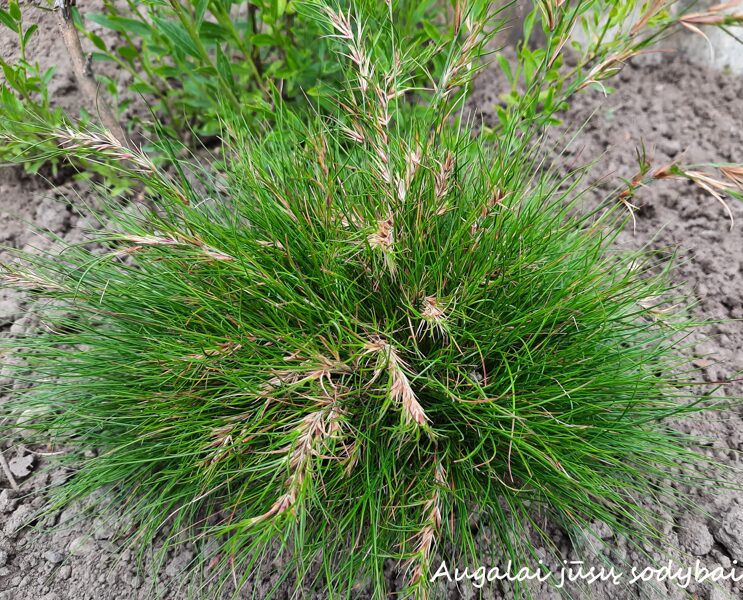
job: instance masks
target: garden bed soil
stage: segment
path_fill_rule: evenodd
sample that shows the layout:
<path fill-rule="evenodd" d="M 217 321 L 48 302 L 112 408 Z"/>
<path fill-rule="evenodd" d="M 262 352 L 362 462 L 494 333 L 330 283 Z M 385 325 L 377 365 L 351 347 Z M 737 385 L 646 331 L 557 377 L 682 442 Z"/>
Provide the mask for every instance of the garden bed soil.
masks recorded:
<path fill-rule="evenodd" d="M 607 191 L 636 172 L 635 148 L 644 143 L 655 166 L 671 162 L 743 162 L 743 78 L 702 70 L 680 56 L 665 55 L 661 62 L 628 65 L 615 82 L 616 92 L 607 97 L 592 91 L 579 97 L 565 116 L 564 138 L 552 140 L 559 145 L 585 123 L 575 141 L 563 153 L 560 169 L 597 161 L 589 176 L 593 197 Z M 44 500 L 43 489 L 66 476 L 40 448 L 23 448 L 22 439 L 3 439 L 0 444 L 22 488 L 20 494 L 9 489 L 8 481 L 0 473 L 0 600 L 117 600 L 145 598 L 154 592 L 163 598 L 184 598 L 186 591 L 171 586 L 194 556 L 188 545 L 169 555 L 157 576 L 147 572 L 148 556 L 141 571 L 136 555 L 113 536 L 113 529 L 104 523 L 75 518 L 80 509 L 73 507 L 56 516 L 34 516 Z M 651 247 L 660 251 L 679 250 L 674 280 L 697 301 L 696 315 L 716 322 L 703 328 L 690 342 L 699 377 L 709 382 L 733 379 L 743 368 L 743 324 L 732 319 L 743 319 L 743 204 L 733 200 L 729 204 L 736 220 L 733 227 L 723 207 L 697 187 L 683 182 L 662 182 L 639 193 L 635 232 L 629 225 L 617 242 L 625 248 Z M 71 208 L 77 194 L 88 195 L 87 189 L 70 180 L 51 185 L 42 178 L 29 176 L 17 168 L 0 169 L 0 244 L 34 251 L 50 249 L 51 243 L 33 228 L 46 228 L 70 243 L 82 240 L 82 230 L 92 224 Z M 670 546 L 676 545 L 709 568 L 730 568 L 736 559 L 743 565 L 743 492 L 723 491 L 712 482 L 693 493 L 694 502 L 707 514 L 686 512 L 677 517 L 667 516 L 663 525 Z M 678 428 L 710 439 L 705 451 L 734 468 L 742 468 L 743 411 L 729 411 L 682 422 Z M 716 586 L 694 583 L 685 591 L 666 584 L 640 584 L 621 589 L 606 584 L 591 586 L 591 595 L 599 600 L 694 597 L 703 600 L 743 597 L 743 583 L 724 582 Z M 46 61 L 58 61 L 54 97 L 63 107 L 76 109 L 81 101 L 50 18 L 43 14 L 42 29 L 34 50 Z M 0 289 L 0 330 L 14 335 L 37 326 L 33 308 L 14 292 Z M 487 124 L 495 119 L 494 106 L 504 89 L 500 79 L 487 71 L 479 78 L 471 104 Z M 648 559 L 599 523 L 595 526 L 605 546 L 596 552 L 630 562 L 647 563 Z M 469 584 L 451 585 L 449 598 L 503 598 L 511 595 L 493 583 L 478 591 Z M 261 598 L 276 581 L 270 578 L 254 581 L 247 597 Z M 741 381 L 721 385 L 716 394 L 742 397 Z M 2 30 L 0 48 L 4 57 L 12 53 L 13 43 Z M 556 591 L 545 588 L 534 594 L 539 600 L 558 597 Z M 575 554 L 564 538 L 555 540 L 569 557 Z M 0 372 L 0 403 L 4 386 L 14 384 Z M 488 545 L 488 529 L 480 528 L 480 543 Z M 394 587 L 397 574 L 390 570 L 390 583 Z"/>

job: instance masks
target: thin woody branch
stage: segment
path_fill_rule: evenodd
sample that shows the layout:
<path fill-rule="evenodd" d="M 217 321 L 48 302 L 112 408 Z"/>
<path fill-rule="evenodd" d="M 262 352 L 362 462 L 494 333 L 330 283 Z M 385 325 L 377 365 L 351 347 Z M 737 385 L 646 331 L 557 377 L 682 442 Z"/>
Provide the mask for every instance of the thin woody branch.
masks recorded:
<path fill-rule="evenodd" d="M 0 450 L 0 466 L 9 484 L 13 490 L 18 491 L 20 488 L 15 480 L 8 464 L 4 456 Z"/>
<path fill-rule="evenodd" d="M 88 99 L 94 111 L 99 117 L 104 127 L 124 146 L 128 146 L 128 141 L 109 103 L 98 94 L 98 84 L 95 79 L 91 68 L 84 56 L 78 33 L 73 22 L 71 8 L 75 4 L 75 0 L 55 0 L 54 9 L 61 34 L 68 52 L 76 79 L 83 93 Z"/>

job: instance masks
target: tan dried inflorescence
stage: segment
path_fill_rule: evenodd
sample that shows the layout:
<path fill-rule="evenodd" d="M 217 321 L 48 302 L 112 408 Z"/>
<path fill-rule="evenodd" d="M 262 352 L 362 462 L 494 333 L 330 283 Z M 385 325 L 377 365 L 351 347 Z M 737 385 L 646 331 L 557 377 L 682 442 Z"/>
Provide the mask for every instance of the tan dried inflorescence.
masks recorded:
<path fill-rule="evenodd" d="M 431 562 L 435 541 L 441 529 L 441 489 L 447 487 L 445 471 L 441 463 L 437 461 L 434 470 L 434 490 L 431 496 L 424 505 L 424 513 L 426 520 L 424 526 L 416 535 L 414 541 L 415 555 L 409 562 L 413 565 L 409 577 L 409 586 L 414 587 L 423 582 L 427 569 Z"/>
<path fill-rule="evenodd" d="M 284 449 L 285 459 L 288 466 L 289 474 L 285 484 L 286 491 L 272 505 L 266 512 L 249 520 L 253 525 L 293 510 L 302 488 L 307 478 L 311 475 L 313 458 L 318 456 L 320 448 L 339 435 L 340 429 L 339 421 L 341 413 L 334 403 L 329 403 L 320 409 L 305 416 L 297 428 L 298 435 L 293 446 Z"/>
<path fill-rule="evenodd" d="M 387 370 L 391 379 L 389 394 L 391 399 L 396 403 L 401 406 L 405 423 L 414 423 L 418 426 L 426 426 L 430 420 L 416 397 L 409 380 L 404 370 L 406 366 L 395 348 L 381 339 L 375 339 L 366 344 L 366 354 L 377 354 L 377 365 L 374 376 L 375 380 L 383 369 Z"/>

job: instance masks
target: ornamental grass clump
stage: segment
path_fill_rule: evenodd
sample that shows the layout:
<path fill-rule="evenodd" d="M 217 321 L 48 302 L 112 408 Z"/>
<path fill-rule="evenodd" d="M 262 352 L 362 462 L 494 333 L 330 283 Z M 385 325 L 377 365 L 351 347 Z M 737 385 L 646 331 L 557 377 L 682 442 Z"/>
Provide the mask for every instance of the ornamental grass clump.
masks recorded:
<path fill-rule="evenodd" d="M 112 201 L 100 214 L 104 229 L 56 256 L 22 256 L 4 267 L 4 281 L 40 298 L 41 331 L 11 341 L 25 359 L 19 377 L 31 381 L 10 408 L 30 439 L 68 450 L 71 478 L 51 497 L 55 508 L 93 495 L 97 509 L 119 516 L 134 547 L 203 541 L 193 563 L 204 596 L 250 585 L 260 571 L 280 570 L 299 589 L 320 588 L 327 597 L 346 596 L 367 585 L 376 599 L 386 597 L 385 561 L 394 560 L 405 582 L 401 593 L 423 597 L 441 590 L 429 581 L 442 559 L 462 566 L 482 563 L 487 552 L 519 567 L 536 564 L 536 538 L 550 548 L 544 518 L 577 536 L 599 520 L 637 544 L 660 539 L 646 500 L 675 496 L 665 477 L 694 484 L 701 458 L 667 422 L 705 406 L 689 397 L 685 362 L 673 349 L 691 325 L 669 286 L 667 265 L 654 254 L 618 252 L 611 244 L 629 216 L 616 196 L 589 209 L 581 204 L 580 172 L 559 178 L 543 161 L 538 130 L 510 121 L 494 145 L 481 144 L 459 109 L 486 36 L 476 22 L 465 20 L 442 75 L 414 106 L 407 103 L 408 78 L 421 57 L 379 49 L 394 41 L 394 30 L 367 32 L 351 14 L 329 9 L 324 14 L 347 70 L 348 86 L 339 92 L 335 114 L 301 120 L 277 99 L 276 127 L 258 133 L 225 118 L 224 158 L 219 174 L 181 160 L 170 175 L 101 132 L 68 130 L 49 133 L 66 155 L 108 163 L 124 175 L 147 183 L 147 200 L 123 210 Z M 492 530 L 493 546 L 478 550 L 471 518 Z"/>

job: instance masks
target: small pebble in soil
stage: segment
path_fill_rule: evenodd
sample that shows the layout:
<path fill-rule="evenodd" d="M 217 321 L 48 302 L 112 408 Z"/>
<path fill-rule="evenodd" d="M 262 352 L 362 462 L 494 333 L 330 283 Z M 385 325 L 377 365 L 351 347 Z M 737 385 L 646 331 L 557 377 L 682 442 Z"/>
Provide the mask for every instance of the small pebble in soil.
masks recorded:
<path fill-rule="evenodd" d="M 69 551 L 72 556 L 85 556 L 90 554 L 95 550 L 96 544 L 89 536 L 81 536 L 73 539 L 69 546 Z"/>
<path fill-rule="evenodd" d="M 101 527 L 103 528 L 98 528 L 94 531 L 93 535 L 96 540 L 110 540 L 114 535 L 113 529 L 106 527 Z"/>
<path fill-rule="evenodd" d="M 9 468 L 13 476 L 18 479 L 22 479 L 28 476 L 33 470 L 35 459 L 34 454 L 28 454 L 24 456 L 15 456 L 8 461 Z"/>
<path fill-rule="evenodd" d="M 17 494 L 14 490 L 7 489 L 0 491 L 0 513 L 8 513 L 13 512 L 16 508 L 18 504 Z"/>
<path fill-rule="evenodd" d="M 46 552 L 43 556 L 45 560 L 52 564 L 57 564 L 61 563 L 64 559 L 64 555 L 62 553 L 55 551 L 51 550 Z"/>
<path fill-rule="evenodd" d="M 702 358 L 707 358 L 719 352 L 719 349 L 717 345 L 710 341 L 706 341 L 699 344 L 695 346 L 694 351 L 695 355 Z"/>
<path fill-rule="evenodd" d="M 703 556 L 708 554 L 712 549 L 714 542 L 712 535 L 707 527 L 703 522 L 696 520 L 689 516 L 686 516 L 681 519 L 678 525 L 678 539 L 682 547 L 695 556 Z"/>
<path fill-rule="evenodd" d="M 125 574 L 122 578 L 124 582 L 133 588 L 139 588 L 142 584 L 142 580 L 139 576 L 132 574 Z"/>
<path fill-rule="evenodd" d="M 21 314 L 21 307 L 16 296 L 10 295 L 10 290 L 4 290 L 2 296 L 0 296 L 0 325 L 6 325 L 14 322 Z"/>
<path fill-rule="evenodd" d="M 724 517 L 717 531 L 716 539 L 728 550 L 732 558 L 737 560 L 743 564 L 743 507 L 737 506 L 733 506 Z"/>
<path fill-rule="evenodd" d="M 31 519 L 33 509 L 28 505 L 22 505 L 17 508 L 5 522 L 3 530 L 7 536 L 13 536 L 22 529 L 24 525 L 28 523 Z"/>
<path fill-rule="evenodd" d="M 69 565 L 64 565 L 59 568 L 58 573 L 58 578 L 65 580 L 69 579 L 71 575 L 71 566 Z"/>

